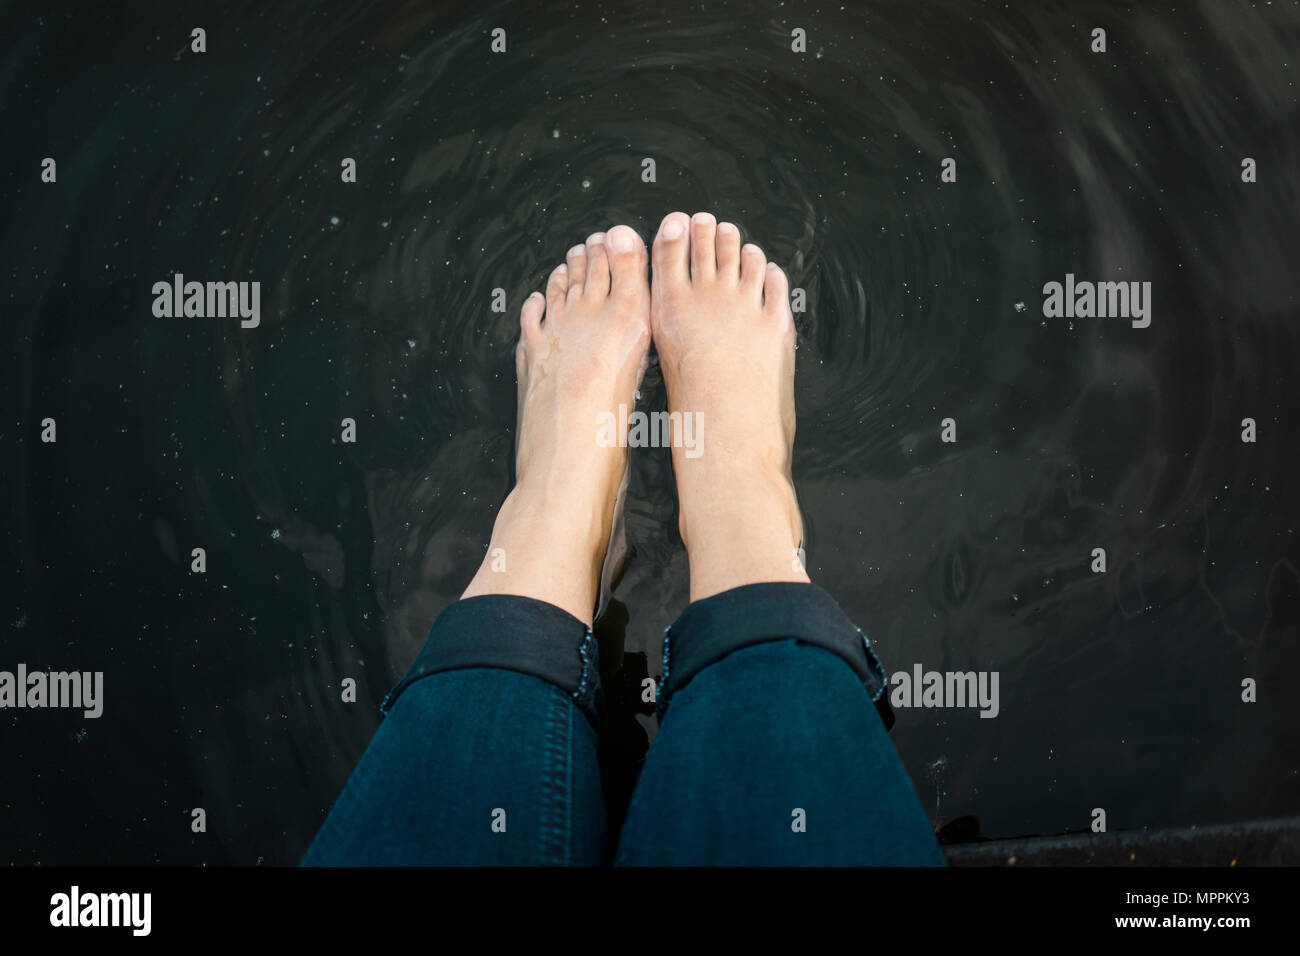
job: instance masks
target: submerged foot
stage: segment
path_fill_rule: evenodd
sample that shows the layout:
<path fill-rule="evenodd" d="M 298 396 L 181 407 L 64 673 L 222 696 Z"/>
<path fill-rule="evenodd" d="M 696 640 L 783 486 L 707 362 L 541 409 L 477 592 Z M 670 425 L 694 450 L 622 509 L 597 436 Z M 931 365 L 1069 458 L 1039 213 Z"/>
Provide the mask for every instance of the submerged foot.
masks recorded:
<path fill-rule="evenodd" d="M 547 601 L 591 625 L 603 561 L 613 525 L 615 502 L 626 466 L 626 448 L 599 440 L 602 415 L 619 416 L 619 406 L 634 407 L 635 392 L 645 367 L 650 339 L 646 248 L 630 227 L 619 225 L 569 250 L 566 261 L 551 273 L 545 295 L 534 292 L 522 307 L 516 365 L 519 388 L 516 484 L 503 505 L 494 527 L 488 555 L 463 596 L 511 594 Z"/>
<path fill-rule="evenodd" d="M 691 601 L 745 584 L 808 580 L 798 553 L 802 530 L 790 469 L 795 423 L 793 384 L 795 337 L 786 277 L 753 243 L 742 246 L 738 229 L 705 213 L 672 213 L 663 220 L 652 250 L 651 326 L 667 389 L 670 412 L 697 415 L 702 428 L 702 449 L 692 457 L 680 441 L 673 440 L 672 458 L 680 505 L 680 531 L 689 554 Z"/>

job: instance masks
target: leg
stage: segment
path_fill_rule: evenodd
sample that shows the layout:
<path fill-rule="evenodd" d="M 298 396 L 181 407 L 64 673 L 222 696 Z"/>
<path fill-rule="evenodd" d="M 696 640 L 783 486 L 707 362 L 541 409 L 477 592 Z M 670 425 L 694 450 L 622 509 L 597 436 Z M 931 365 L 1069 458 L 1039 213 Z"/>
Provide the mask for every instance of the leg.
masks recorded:
<path fill-rule="evenodd" d="M 795 418 L 793 397 L 794 331 L 785 276 L 753 245 L 741 247 L 738 229 L 703 213 L 691 219 L 677 212 L 666 218 L 655 241 L 651 320 L 672 410 L 703 417 L 709 438 L 703 453 L 690 458 L 674 441 L 673 461 L 681 508 L 681 533 L 690 558 L 691 605 L 665 635 L 665 666 L 659 702 L 662 725 L 633 797 L 617 856 L 622 863 L 725 863 L 914 864 L 943 862 L 926 818 L 872 703 L 885 690 L 885 676 L 864 638 L 826 594 L 810 583 L 799 556 L 802 529 L 790 471 Z"/>
<path fill-rule="evenodd" d="M 646 248 L 631 228 L 618 226 L 569 251 L 567 262 L 552 273 L 545 298 L 536 292 L 524 304 L 516 363 L 520 386 L 516 481 L 494 525 L 488 554 L 463 596 L 440 616 L 415 664 L 384 704 L 387 716 L 303 861 L 308 864 L 599 863 L 604 857 L 605 822 L 596 751 L 600 705 L 596 648 L 590 629 L 618 491 L 626 465 L 626 448 L 598 441 L 600 421 L 621 403 L 631 405 L 649 348 Z"/>
<path fill-rule="evenodd" d="M 659 701 L 661 725 L 637 785 L 619 843 L 617 863 L 635 865 L 710 864 L 733 865 L 931 865 L 943 863 L 934 834 L 872 701 L 885 687 L 885 677 L 863 637 L 825 593 L 811 584 L 758 584 L 736 588 L 691 605 L 667 633 L 669 662 Z"/>
<path fill-rule="evenodd" d="M 563 689 L 541 678 L 508 669 L 479 667 L 434 673 L 411 683 L 392 706 L 305 857 L 303 865 L 598 865 L 606 859 L 604 807 L 597 761 L 597 733 L 589 717 Z"/>

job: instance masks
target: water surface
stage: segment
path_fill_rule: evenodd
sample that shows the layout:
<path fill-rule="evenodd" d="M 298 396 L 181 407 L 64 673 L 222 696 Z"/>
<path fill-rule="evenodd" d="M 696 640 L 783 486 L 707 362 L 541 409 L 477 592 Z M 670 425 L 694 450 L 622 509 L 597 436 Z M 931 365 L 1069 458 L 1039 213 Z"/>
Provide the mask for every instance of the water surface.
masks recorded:
<path fill-rule="evenodd" d="M 688 4 L 477 5 L 260 3 L 84 9 L 48 4 L 6 7 L 0 97 L 8 136 L 3 251 L 6 499 L 1 667 L 104 670 L 105 717 L 29 711 L 0 713 L 0 859 L 16 863 L 295 863 L 378 724 L 377 703 L 414 657 L 434 616 L 469 582 L 511 479 L 517 308 L 575 241 L 619 221 L 650 235 L 665 212 L 707 210 L 737 223 L 808 295 L 798 326 L 796 479 L 809 530 L 809 570 L 874 640 L 887 668 L 999 671 L 1001 712 L 900 710 L 892 736 L 937 827 L 972 816 L 985 837 L 1082 830 L 1101 806 L 1112 829 L 1215 823 L 1296 812 L 1300 806 L 1295 416 L 1299 17 L 1295 3 L 1083 4 L 880 3 L 816 6 L 711 2 Z M 614 802 L 624 795 L 655 726 L 639 682 L 658 673 L 661 633 L 688 599 L 666 450 L 634 455 L 627 531 L 636 554 L 616 594 L 627 626 L 603 648 L 613 718 L 605 760 Z M 1153 322 L 1044 318 L 1041 287 L 1066 276 L 1152 282 Z M 195 280 L 260 280 L 262 323 L 153 317 L 151 286 L 179 272 Z M 663 383 L 651 368 L 642 407 L 663 408 Z M 57 184 L 40 183 L 42 157 L 58 158 Z M 190 574 L 191 548 L 207 549 L 207 575 Z M 339 442 L 341 418 L 356 419 L 358 443 Z M 57 444 L 39 442 L 42 418 L 57 419 Z M 358 183 L 340 182 L 342 158 L 357 159 Z M 207 29 L 207 53 L 188 50 L 194 26 Z M 357 704 L 339 702 L 345 677 L 359 683 Z M 195 806 L 207 809 L 209 832 L 190 832 Z M 1258 680 L 1258 703 L 1241 702 L 1242 679 Z M 1241 182 L 1242 157 L 1257 160 L 1258 182 Z M 1257 420 L 1257 443 L 1240 441 L 1242 418 Z M 941 419 L 955 419 L 958 442 L 940 442 Z M 1095 547 L 1107 549 L 1107 573 L 1089 570 Z M 807 30 L 807 53 L 790 51 L 793 28 Z M 1107 53 L 1089 50 L 1096 26 L 1107 29 Z M 506 289 L 509 312 L 491 312 L 493 289 Z M 506 53 L 489 50 L 494 27 L 507 30 Z M 940 181 L 943 159 L 956 159 L 957 182 Z"/>

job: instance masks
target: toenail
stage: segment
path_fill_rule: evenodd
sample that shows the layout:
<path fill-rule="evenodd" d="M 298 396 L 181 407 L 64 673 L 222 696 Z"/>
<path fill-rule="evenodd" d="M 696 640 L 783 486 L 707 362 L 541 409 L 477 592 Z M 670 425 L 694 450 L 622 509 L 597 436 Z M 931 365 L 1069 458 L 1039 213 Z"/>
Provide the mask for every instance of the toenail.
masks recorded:
<path fill-rule="evenodd" d="M 556 267 L 556 272 L 567 272 L 567 265 L 563 263 Z"/>
<path fill-rule="evenodd" d="M 634 239 L 630 231 L 621 229 L 608 234 L 610 244 L 616 251 L 625 253 L 633 251 L 635 247 Z"/>
<path fill-rule="evenodd" d="M 568 255 L 571 256 L 585 256 L 585 245 L 576 245 L 569 250 Z"/>
<path fill-rule="evenodd" d="M 702 225 L 712 224 L 715 220 L 711 214 L 704 212 L 695 214 L 693 218 L 695 223 Z"/>
<path fill-rule="evenodd" d="M 725 222 L 718 225 L 718 231 L 729 234 L 736 231 L 736 227 L 732 224 L 728 222 Z"/>
<path fill-rule="evenodd" d="M 590 245 L 602 244 L 605 238 L 605 233 L 597 232 L 599 233 L 594 233 L 587 238 L 586 243 Z"/>
<path fill-rule="evenodd" d="M 672 240 L 681 236 L 683 232 L 683 228 L 681 224 L 678 220 L 674 219 L 666 223 L 663 228 L 662 235 L 667 240 Z"/>

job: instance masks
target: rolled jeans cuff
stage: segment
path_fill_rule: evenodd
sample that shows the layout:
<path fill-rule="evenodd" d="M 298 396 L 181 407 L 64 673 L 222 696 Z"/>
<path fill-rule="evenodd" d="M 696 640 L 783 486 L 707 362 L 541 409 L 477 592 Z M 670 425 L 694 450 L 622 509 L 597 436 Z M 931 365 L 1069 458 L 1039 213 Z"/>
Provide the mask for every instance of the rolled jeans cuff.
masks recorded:
<path fill-rule="evenodd" d="M 888 729 L 894 723 L 888 700 L 886 673 L 864 633 L 851 622 L 830 595 L 812 583 L 779 582 L 741 586 L 691 603 L 671 626 L 665 629 L 663 641 L 663 667 L 657 693 L 657 714 L 662 720 L 673 695 L 704 669 L 739 649 L 766 642 L 793 639 L 804 644 L 819 647 L 840 657 L 856 673 Z"/>
<path fill-rule="evenodd" d="M 402 693 L 417 680 L 439 673 L 460 669 L 486 667 L 506 669 L 534 676 L 553 684 L 570 696 L 598 730 L 604 707 L 599 678 L 598 646 L 588 625 L 552 604 L 530 598 L 510 595 L 483 595 L 455 601 L 436 618 L 424 647 L 407 672 L 381 704 L 381 712 L 386 716 Z"/>

